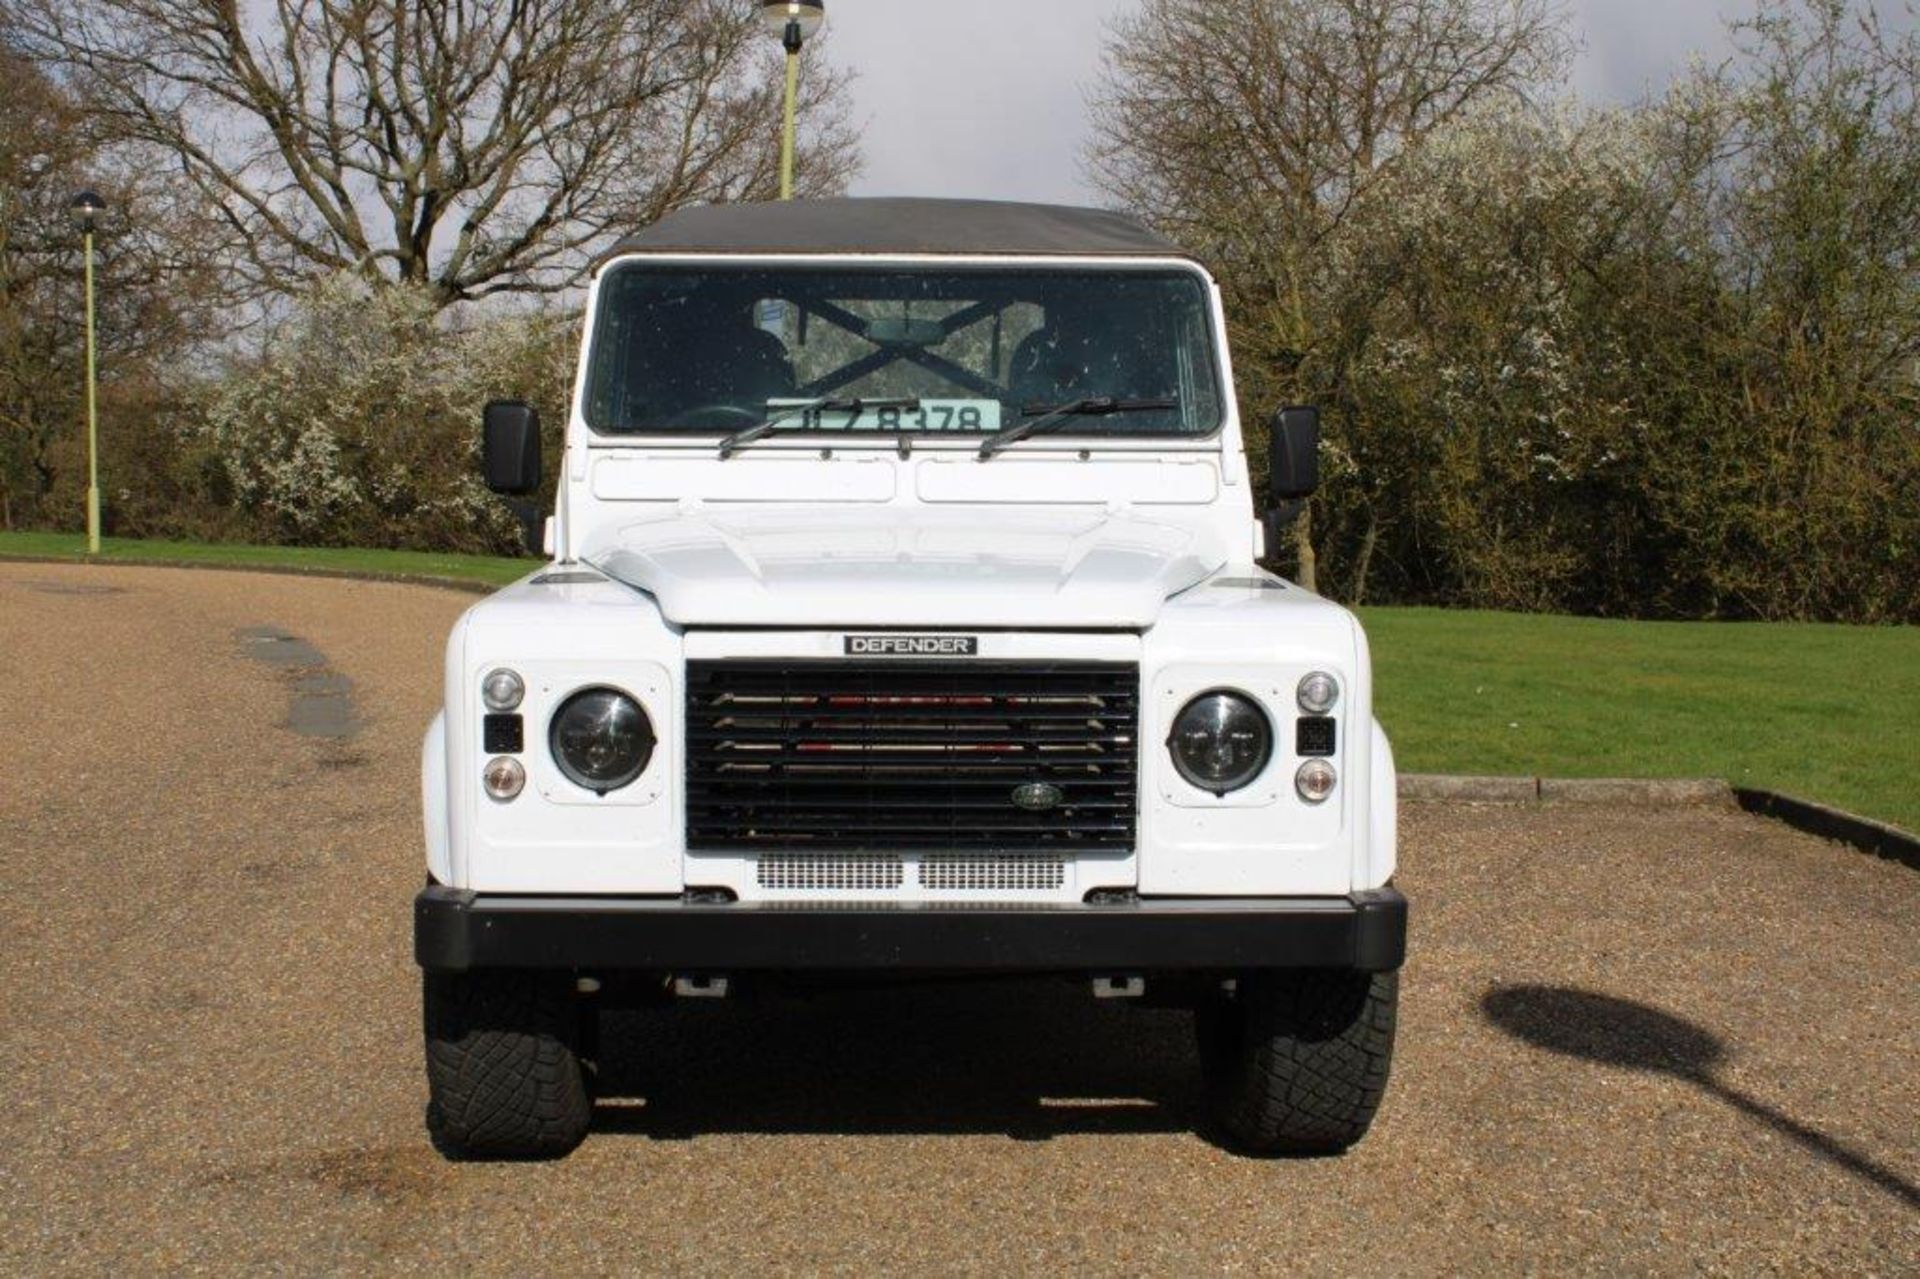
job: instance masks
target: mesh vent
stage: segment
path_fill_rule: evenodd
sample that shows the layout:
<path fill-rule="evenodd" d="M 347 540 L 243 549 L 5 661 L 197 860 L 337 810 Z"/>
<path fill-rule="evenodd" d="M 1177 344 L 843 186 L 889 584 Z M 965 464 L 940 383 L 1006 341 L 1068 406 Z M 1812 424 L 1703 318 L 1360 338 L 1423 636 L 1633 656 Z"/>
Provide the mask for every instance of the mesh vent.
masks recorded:
<path fill-rule="evenodd" d="M 1061 889 L 1065 881 L 1064 861 L 1058 856 L 928 856 L 919 866 L 919 879 L 923 889 L 938 891 L 1040 891 Z"/>
<path fill-rule="evenodd" d="M 765 889 L 810 891 L 897 891 L 903 885 L 903 867 L 900 858 L 891 856 L 815 856 L 775 854 L 761 857 L 757 865 L 757 883 Z"/>

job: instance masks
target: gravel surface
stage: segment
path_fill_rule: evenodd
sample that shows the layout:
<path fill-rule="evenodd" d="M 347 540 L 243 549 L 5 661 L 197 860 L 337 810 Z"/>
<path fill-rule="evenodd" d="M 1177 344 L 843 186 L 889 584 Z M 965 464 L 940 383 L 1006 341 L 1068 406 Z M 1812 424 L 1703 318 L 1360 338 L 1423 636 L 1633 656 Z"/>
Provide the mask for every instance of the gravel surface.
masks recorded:
<path fill-rule="evenodd" d="M 1731 811 L 1413 805 L 1403 822 L 1403 882 L 1417 911 L 1394 1082 L 1373 1137 L 1345 1159 L 1273 1163 L 1231 1156 L 1193 1132 L 1197 1075 L 1184 1015 L 1095 1005 L 1080 990 L 1048 985 L 785 999 L 608 1018 L 610 1101 L 586 1146 L 565 1163 L 531 1166 L 447 1165 L 427 1145 L 408 903 L 420 881 L 417 740 L 438 699 L 441 640 L 468 597 L 415 587 L 222 573 L 0 564 L 0 728 L 13 760 L 0 791 L 0 1072 L 13 1091 L 0 1114 L 0 1270 L 673 1270 L 1426 1272 L 1545 1269 L 1913 1272 L 1920 1264 L 1920 875 Z M 327 689 L 351 691 L 345 732 L 294 732 L 300 674 L 248 652 L 244 636 L 295 636 L 325 656 Z"/>

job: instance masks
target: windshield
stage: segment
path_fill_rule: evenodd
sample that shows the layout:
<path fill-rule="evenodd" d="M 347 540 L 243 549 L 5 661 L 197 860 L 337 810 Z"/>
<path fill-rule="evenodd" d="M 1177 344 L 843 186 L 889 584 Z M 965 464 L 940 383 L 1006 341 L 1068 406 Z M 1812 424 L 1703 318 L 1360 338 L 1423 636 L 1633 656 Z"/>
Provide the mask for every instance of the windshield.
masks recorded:
<path fill-rule="evenodd" d="M 1222 413 L 1204 288 L 1197 275 L 1179 270 L 1063 269 L 664 267 L 632 262 L 612 269 L 602 283 L 584 406 L 589 426 L 602 433 L 738 433 L 787 410 L 780 430 L 991 435 L 1092 397 L 1143 403 L 1139 410 L 1078 418 L 1051 433 L 1082 435 L 1207 435 L 1219 427 Z"/>

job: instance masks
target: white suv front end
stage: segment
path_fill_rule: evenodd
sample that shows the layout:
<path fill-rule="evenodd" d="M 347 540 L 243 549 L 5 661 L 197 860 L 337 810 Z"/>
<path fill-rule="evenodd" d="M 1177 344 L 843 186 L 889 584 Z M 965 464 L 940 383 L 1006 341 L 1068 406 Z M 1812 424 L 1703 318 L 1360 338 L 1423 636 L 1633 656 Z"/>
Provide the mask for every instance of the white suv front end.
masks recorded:
<path fill-rule="evenodd" d="M 448 643 L 445 708 L 423 746 L 430 885 L 416 903 L 435 1129 L 444 1146 L 473 1154 L 561 1154 L 587 1131 L 584 1019 L 609 1002 L 718 991 L 783 974 L 1057 974 L 1195 1005 L 1218 1119 L 1254 1149 L 1338 1150 L 1365 1133 L 1384 1086 L 1407 904 L 1394 889 L 1394 764 L 1375 720 L 1366 638 L 1351 614 L 1257 567 L 1264 532 L 1242 446 L 1217 291 L 1199 266 L 1116 214 L 918 201 L 843 201 L 698 210 L 672 218 L 613 253 L 598 273 L 549 535 L 555 563 L 470 610 Z M 538 421 L 525 406 L 499 405 L 486 423 L 488 478 L 506 492 L 538 481 Z M 1312 488 L 1317 419 L 1294 410 L 1277 425 L 1272 503 L 1298 502 Z M 504 1044 L 528 1049 L 520 1071 L 471 1073 Z"/>

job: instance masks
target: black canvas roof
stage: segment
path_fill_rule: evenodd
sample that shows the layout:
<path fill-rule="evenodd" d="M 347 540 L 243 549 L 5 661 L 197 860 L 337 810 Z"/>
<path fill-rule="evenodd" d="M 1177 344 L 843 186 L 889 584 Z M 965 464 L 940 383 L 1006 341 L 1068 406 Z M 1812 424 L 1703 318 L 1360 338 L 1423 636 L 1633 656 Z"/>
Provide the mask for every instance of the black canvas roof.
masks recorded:
<path fill-rule="evenodd" d="M 783 202 L 708 205 L 681 210 L 618 242 L 601 260 L 628 253 L 804 253 L 1191 256 L 1129 215 L 1090 208 L 1002 202 L 908 198 L 840 198 Z"/>

